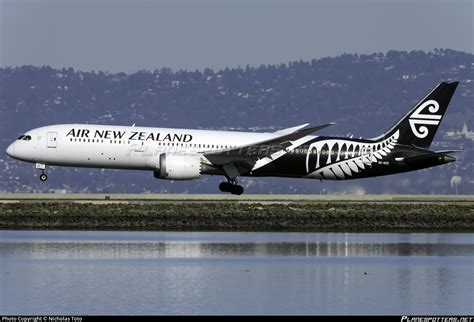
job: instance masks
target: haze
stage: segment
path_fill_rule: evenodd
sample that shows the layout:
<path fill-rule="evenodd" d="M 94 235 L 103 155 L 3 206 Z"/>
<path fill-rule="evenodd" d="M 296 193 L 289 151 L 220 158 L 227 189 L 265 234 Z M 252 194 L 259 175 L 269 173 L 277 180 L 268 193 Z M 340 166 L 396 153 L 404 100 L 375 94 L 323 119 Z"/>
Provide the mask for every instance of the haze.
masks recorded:
<path fill-rule="evenodd" d="M 438 0 L 398 1 L 391 0 L 379 1 L 366 0 L 356 1 L 343 0 L 331 1 L 232 1 L 173 1 L 47 0 L 43 1 L 23 0 L 0 0 L 0 66 L 49 65 L 56 68 L 69 67 L 85 71 L 96 70 L 132 73 L 140 69 L 152 70 L 164 67 L 192 70 L 209 67 L 215 69 L 251 65 L 287 63 L 299 59 L 307 60 L 346 53 L 363 53 L 384 52 L 391 49 L 402 50 L 432 50 L 436 48 L 448 48 L 473 53 L 473 2 L 468 0 L 442 1 Z"/>

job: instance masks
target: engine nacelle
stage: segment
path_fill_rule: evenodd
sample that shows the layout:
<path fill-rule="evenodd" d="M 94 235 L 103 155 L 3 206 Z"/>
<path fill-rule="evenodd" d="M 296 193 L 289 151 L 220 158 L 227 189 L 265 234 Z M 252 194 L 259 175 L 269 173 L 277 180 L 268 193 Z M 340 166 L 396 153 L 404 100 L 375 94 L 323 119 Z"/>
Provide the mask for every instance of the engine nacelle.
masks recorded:
<path fill-rule="evenodd" d="M 199 178 L 201 174 L 201 159 L 199 155 L 191 154 L 181 154 L 165 153 L 160 155 L 159 160 L 159 171 L 155 171 L 154 175 L 156 178 L 172 180 L 187 180 Z"/>

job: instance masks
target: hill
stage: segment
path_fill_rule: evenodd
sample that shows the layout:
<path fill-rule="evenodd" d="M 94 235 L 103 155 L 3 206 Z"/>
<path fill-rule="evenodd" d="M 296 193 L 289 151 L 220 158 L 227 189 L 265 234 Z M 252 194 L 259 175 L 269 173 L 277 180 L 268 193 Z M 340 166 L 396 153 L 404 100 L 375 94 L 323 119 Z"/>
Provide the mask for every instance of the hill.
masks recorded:
<path fill-rule="evenodd" d="M 207 69 L 200 71 L 173 71 L 168 68 L 152 71 L 140 71 L 134 74 L 76 71 L 71 68 L 57 70 L 47 66 L 40 67 L 26 66 L 11 68 L 0 68 L 0 150 L 4 151 L 7 145 L 21 133 L 32 128 L 55 123 L 88 123 L 168 127 L 267 131 L 304 123 L 319 124 L 335 121 L 336 125 L 324 131 L 323 135 L 348 135 L 374 137 L 392 125 L 415 103 L 440 81 L 459 80 L 460 84 L 436 137 L 434 149 L 464 149 L 456 163 L 415 173 L 346 182 L 323 182 L 307 180 L 268 178 L 258 179 L 242 179 L 248 193 L 436 193 L 450 194 L 456 191 L 451 184 L 452 176 L 461 176 L 461 181 L 457 188 L 459 193 L 472 194 L 474 190 L 472 141 L 466 134 L 473 126 L 474 55 L 446 49 L 431 52 L 415 51 L 392 51 L 367 55 L 348 54 L 309 61 L 297 61 L 285 64 L 217 70 Z M 206 176 L 194 182 L 177 182 L 157 181 L 150 172 L 60 168 L 51 169 L 48 183 L 40 183 L 34 166 L 10 160 L 4 153 L 0 155 L 0 192 L 44 192 L 58 190 L 73 192 L 137 193 L 142 192 L 216 192 L 220 178 Z"/>

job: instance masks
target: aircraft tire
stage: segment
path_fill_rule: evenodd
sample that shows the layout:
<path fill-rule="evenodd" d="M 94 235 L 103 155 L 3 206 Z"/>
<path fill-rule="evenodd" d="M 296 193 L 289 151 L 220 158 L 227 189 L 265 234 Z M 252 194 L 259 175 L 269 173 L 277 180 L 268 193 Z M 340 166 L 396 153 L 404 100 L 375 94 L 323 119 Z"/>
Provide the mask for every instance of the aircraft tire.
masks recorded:
<path fill-rule="evenodd" d="M 240 195 L 244 192 L 244 188 L 242 186 L 238 185 L 234 185 L 232 188 L 232 189 L 231 193 L 235 195 Z"/>
<path fill-rule="evenodd" d="M 221 192 L 231 192 L 233 188 L 233 185 L 231 183 L 227 182 L 222 182 L 219 184 L 219 188 Z"/>

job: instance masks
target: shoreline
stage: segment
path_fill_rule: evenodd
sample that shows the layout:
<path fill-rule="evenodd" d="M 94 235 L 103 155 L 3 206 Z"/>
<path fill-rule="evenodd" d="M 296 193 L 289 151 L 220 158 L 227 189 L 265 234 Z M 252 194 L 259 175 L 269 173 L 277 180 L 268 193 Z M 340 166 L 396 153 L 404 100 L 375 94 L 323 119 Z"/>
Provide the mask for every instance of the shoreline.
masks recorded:
<path fill-rule="evenodd" d="M 246 194 L 238 196 L 229 194 L 152 194 L 145 193 L 141 194 L 112 194 L 102 193 L 98 194 L 60 193 L 0 193 L 0 203 L 9 201 L 11 202 L 29 200 L 33 201 L 56 200 L 81 201 L 196 201 L 200 202 L 211 201 L 261 202 L 292 202 L 307 201 L 311 202 L 318 201 L 322 202 L 331 201 L 370 201 L 374 202 L 381 201 L 398 201 L 402 202 L 421 201 L 442 202 L 446 201 L 455 202 L 474 202 L 474 195 L 417 195 L 387 194 L 357 195 L 331 194 L 327 195 L 311 194 Z"/>
<path fill-rule="evenodd" d="M 112 195 L 106 200 L 103 196 L 95 195 L 96 199 L 79 198 L 73 199 L 54 199 L 39 198 L 29 199 L 25 198 L 0 199 L 0 229 L 29 230 L 82 230 L 175 231 L 236 231 L 315 232 L 474 232 L 474 198 L 467 196 L 453 200 L 429 197 L 414 199 L 403 199 L 389 200 L 380 198 L 360 200 L 347 198 L 343 200 L 330 198 L 317 200 L 268 200 L 261 199 L 235 201 L 231 200 L 186 199 L 191 195 L 176 195 L 176 199 L 163 199 L 141 200 L 132 198 L 121 200 Z"/>

